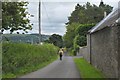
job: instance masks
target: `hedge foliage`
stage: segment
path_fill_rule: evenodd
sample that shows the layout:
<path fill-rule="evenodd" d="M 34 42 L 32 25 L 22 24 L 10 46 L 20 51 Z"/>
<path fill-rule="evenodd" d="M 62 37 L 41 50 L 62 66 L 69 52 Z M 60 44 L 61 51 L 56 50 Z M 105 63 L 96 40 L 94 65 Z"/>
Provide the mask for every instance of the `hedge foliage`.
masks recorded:
<path fill-rule="evenodd" d="M 2 50 L 3 51 L 2 56 L 2 63 L 3 75 L 9 75 L 7 74 L 13 75 L 17 75 L 19 73 L 23 73 L 30 72 L 27 70 L 31 70 L 28 68 L 34 68 L 41 64 L 46 63 L 44 62 L 48 62 L 52 59 L 56 58 L 57 56 L 57 54 L 58 48 L 51 44 L 35 45 L 30 44 L 16 43 L 3 43 Z"/>

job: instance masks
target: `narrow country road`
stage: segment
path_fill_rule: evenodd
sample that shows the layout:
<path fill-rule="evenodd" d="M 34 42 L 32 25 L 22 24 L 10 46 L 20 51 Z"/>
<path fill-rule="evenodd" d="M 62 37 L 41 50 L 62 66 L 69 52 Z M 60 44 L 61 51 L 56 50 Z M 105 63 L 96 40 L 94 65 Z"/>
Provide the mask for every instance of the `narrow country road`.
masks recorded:
<path fill-rule="evenodd" d="M 74 57 L 68 56 L 64 56 L 62 61 L 59 60 L 59 59 L 55 61 L 47 66 L 39 70 L 26 75 L 19 78 L 80 78 L 80 75 L 78 70 L 77 69 L 73 60 Z"/>

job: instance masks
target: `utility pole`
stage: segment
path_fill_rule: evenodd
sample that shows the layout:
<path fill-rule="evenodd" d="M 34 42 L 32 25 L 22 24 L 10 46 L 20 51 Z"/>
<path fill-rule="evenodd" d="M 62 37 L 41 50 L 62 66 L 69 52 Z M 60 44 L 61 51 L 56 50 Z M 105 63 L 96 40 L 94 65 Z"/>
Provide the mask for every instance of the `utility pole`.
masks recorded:
<path fill-rule="evenodd" d="M 42 40 L 41 29 L 41 0 L 39 0 L 39 12 L 38 17 L 39 15 L 39 21 L 38 19 L 39 23 L 39 43 L 40 45 Z"/>

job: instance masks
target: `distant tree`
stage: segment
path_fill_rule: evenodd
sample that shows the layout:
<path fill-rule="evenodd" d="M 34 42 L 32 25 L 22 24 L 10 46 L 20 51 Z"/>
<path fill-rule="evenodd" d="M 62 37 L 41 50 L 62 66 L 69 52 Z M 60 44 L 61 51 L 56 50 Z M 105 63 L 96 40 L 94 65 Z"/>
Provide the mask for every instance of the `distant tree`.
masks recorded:
<path fill-rule="evenodd" d="M 113 7 L 110 6 L 103 3 L 99 3 L 101 4 L 98 6 L 94 5 L 96 4 L 91 5 L 88 1 L 85 5 L 81 5 L 77 4 L 75 7 L 75 10 L 70 14 L 72 15 L 68 17 L 68 22 L 66 23 L 67 25 L 73 23 L 73 22 L 82 24 L 86 24 L 97 23 L 102 20 L 100 19 L 103 19 L 104 17 L 104 12 L 106 11 L 108 15 L 110 12 L 111 12 Z"/>
<path fill-rule="evenodd" d="M 32 25 L 34 24 L 30 24 L 30 22 L 29 18 L 31 15 L 26 11 L 27 9 L 28 2 L 2 2 L 2 25 L 1 32 L 3 32 L 5 30 L 10 30 L 11 33 L 13 33 L 13 32 L 18 30 L 22 30 L 26 32 L 26 30 L 31 30 L 32 29 Z"/>
<path fill-rule="evenodd" d="M 68 18 L 68 22 L 66 24 L 66 29 L 67 29 L 66 33 L 63 38 L 64 40 L 65 46 L 68 48 L 76 49 L 75 48 L 76 45 L 81 46 L 86 46 L 87 42 L 86 33 L 87 35 L 88 30 L 89 30 L 104 18 L 104 12 L 106 11 L 108 15 L 111 12 L 113 7 L 110 6 L 103 3 L 99 3 L 101 4 L 98 6 L 94 4 L 91 4 L 88 2 L 84 5 L 77 4 L 75 7 L 75 9 Z M 75 42 L 77 41 L 74 40 L 79 40 L 79 44 Z M 80 36 L 77 36 L 78 35 Z"/>
<path fill-rule="evenodd" d="M 101 0 L 101 3 L 100 1 L 99 7 L 101 7 L 105 6 L 103 1 Z"/>
<path fill-rule="evenodd" d="M 70 24 L 74 22 L 76 22 L 76 23 L 80 21 L 81 20 L 80 17 L 77 16 L 81 15 L 77 13 L 81 13 L 85 8 L 82 6 L 78 4 L 75 6 L 75 10 L 70 14 L 72 15 L 68 17 L 68 22 L 65 24 Z"/>
<path fill-rule="evenodd" d="M 88 30 L 89 30 L 94 26 L 96 25 L 94 24 L 81 24 L 78 26 L 77 27 L 75 31 L 76 35 L 79 34 L 81 36 L 86 36 L 88 32 Z"/>
<path fill-rule="evenodd" d="M 50 42 L 49 38 L 48 40 L 43 41 L 46 43 L 50 43 Z"/>
<path fill-rule="evenodd" d="M 64 43 L 67 48 L 71 48 L 69 47 L 73 46 L 73 41 L 75 37 L 76 33 L 75 31 L 77 26 L 79 26 L 79 24 L 75 23 L 73 23 L 66 26 L 67 30 L 66 33 L 63 38 L 64 39 Z"/>
<path fill-rule="evenodd" d="M 63 46 L 63 41 L 62 36 L 57 34 L 54 34 L 49 37 L 49 42 L 55 45 L 56 46 L 60 47 L 61 49 Z"/>

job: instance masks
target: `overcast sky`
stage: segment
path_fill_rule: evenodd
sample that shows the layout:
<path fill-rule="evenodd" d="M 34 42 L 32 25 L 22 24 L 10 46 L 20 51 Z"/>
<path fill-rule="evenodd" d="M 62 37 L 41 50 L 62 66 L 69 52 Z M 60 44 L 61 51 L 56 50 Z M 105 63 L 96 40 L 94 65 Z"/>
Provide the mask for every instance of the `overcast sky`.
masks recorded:
<path fill-rule="evenodd" d="M 101 0 L 44 0 L 44 2 L 42 2 L 41 9 L 42 9 L 41 12 L 41 22 L 42 34 L 46 34 L 50 35 L 54 33 L 62 35 L 64 35 L 66 31 L 65 24 L 67 21 L 68 20 L 68 16 L 70 16 L 71 12 L 74 10 L 75 6 L 77 3 L 81 4 L 81 5 L 86 3 L 87 2 L 91 2 L 89 3 L 94 4 L 99 5 L 99 4 Z M 29 4 L 28 6 L 28 10 L 30 14 L 34 15 L 34 17 L 30 18 L 31 22 L 32 24 L 33 22 L 33 28 L 30 32 L 29 30 L 29 33 L 38 33 L 38 28 L 39 30 L 38 25 L 38 1 L 40 0 L 28 0 Z M 102 1 L 106 4 L 112 5 L 110 6 L 117 7 L 118 5 L 118 1 L 120 0 L 113 0 L 115 1 L 108 0 L 104 0 Z"/>
<path fill-rule="evenodd" d="M 41 18 L 41 22 L 42 34 L 50 34 L 50 35 L 54 33 L 62 35 L 64 34 L 66 30 L 65 25 L 65 24 L 67 21 L 67 17 L 71 15 L 70 14 L 74 9 L 74 7 L 76 3 L 66 2 L 44 2 L 42 3 Z M 38 11 L 38 6 L 35 6 L 39 4 L 38 3 L 32 2 L 31 4 L 30 2 L 29 8 L 31 8 L 31 10 L 29 10 L 30 13 L 34 15 L 36 15 L 32 18 L 31 19 L 31 23 L 32 23 L 34 24 L 33 29 L 33 30 L 28 32 L 33 33 L 38 33 L 38 13 L 37 9 Z M 34 5 L 32 6 L 30 6 L 30 5 Z"/>

